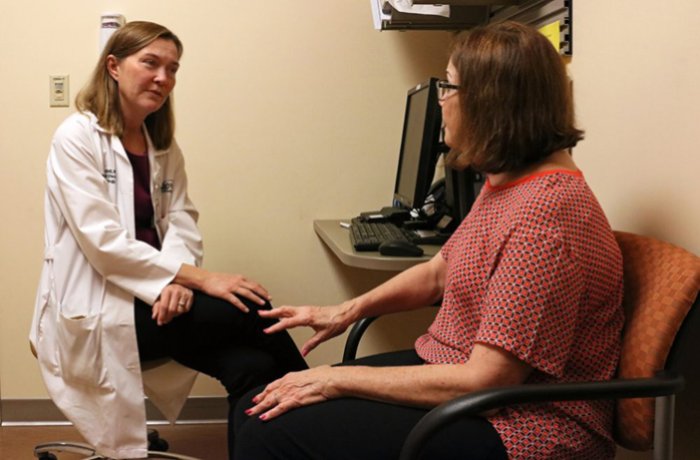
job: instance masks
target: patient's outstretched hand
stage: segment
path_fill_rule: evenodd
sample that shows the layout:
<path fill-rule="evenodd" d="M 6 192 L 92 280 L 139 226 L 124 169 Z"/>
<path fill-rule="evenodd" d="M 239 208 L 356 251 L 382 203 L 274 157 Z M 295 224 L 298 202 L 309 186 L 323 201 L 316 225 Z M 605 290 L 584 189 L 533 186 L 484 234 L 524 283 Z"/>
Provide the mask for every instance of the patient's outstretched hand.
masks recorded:
<path fill-rule="evenodd" d="M 333 306 L 284 306 L 270 310 L 262 310 L 258 312 L 262 317 L 278 319 L 278 322 L 264 330 L 267 333 L 273 333 L 301 326 L 311 327 L 316 333 L 301 347 L 301 353 L 304 357 L 319 344 L 344 332 L 352 321 L 349 316 L 349 306 L 345 304 Z"/>

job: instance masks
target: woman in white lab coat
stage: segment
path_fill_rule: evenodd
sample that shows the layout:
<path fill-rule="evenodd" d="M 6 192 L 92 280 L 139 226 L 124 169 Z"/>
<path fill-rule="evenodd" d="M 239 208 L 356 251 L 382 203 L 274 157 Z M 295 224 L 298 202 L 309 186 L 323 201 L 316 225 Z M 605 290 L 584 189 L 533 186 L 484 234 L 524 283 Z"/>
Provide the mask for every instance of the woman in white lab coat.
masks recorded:
<path fill-rule="evenodd" d="M 100 454 L 113 458 L 140 458 L 146 456 L 145 390 L 170 418 L 176 417 L 193 383 L 196 369 L 218 378 L 227 389 L 231 404 L 250 387 L 306 366 L 288 335 L 280 338 L 262 333 L 269 320 L 262 320 L 254 311 L 270 308 L 266 288 L 240 275 L 209 272 L 201 268 L 202 240 L 196 223 L 198 214 L 188 196 L 183 157 L 173 137 L 174 125 L 171 94 L 183 49 L 179 39 L 166 28 L 150 22 L 131 22 L 116 31 L 107 43 L 88 85 L 79 94 L 76 102 L 79 112 L 70 116 L 56 131 L 48 158 L 45 203 L 45 255 L 30 338 L 51 398 Z M 169 357 L 180 364 L 151 389 L 142 380 L 141 361 Z"/>

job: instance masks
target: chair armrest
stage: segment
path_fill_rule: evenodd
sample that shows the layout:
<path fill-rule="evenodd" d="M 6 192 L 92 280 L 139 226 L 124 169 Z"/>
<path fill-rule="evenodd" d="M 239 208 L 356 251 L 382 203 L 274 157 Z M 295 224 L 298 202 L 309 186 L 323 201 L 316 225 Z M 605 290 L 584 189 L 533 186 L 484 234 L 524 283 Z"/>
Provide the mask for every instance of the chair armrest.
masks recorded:
<path fill-rule="evenodd" d="M 375 316 L 373 317 L 369 317 L 363 318 L 355 322 L 348 335 L 345 346 L 343 355 L 342 362 L 346 362 L 355 359 L 359 343 L 367 329 L 379 316 Z M 439 301 L 430 307 L 436 308 L 440 306 L 441 301 Z"/>
<path fill-rule="evenodd" d="M 479 414 L 489 410 L 513 404 L 549 401 L 561 401 L 615 399 L 666 396 L 680 392 L 685 384 L 683 377 L 675 373 L 662 372 L 653 377 L 633 379 L 617 379 L 601 382 L 584 382 L 553 384 L 530 384 L 502 387 L 484 390 L 461 396 L 440 405 L 427 413 L 411 431 L 404 443 L 399 460 L 414 460 L 419 458 L 420 451 L 430 437 L 443 427 L 463 416 Z"/>
<path fill-rule="evenodd" d="M 343 355 L 342 362 L 346 362 L 355 359 L 360 340 L 371 323 L 379 317 L 366 317 L 355 322 L 348 335 L 345 346 Z"/>

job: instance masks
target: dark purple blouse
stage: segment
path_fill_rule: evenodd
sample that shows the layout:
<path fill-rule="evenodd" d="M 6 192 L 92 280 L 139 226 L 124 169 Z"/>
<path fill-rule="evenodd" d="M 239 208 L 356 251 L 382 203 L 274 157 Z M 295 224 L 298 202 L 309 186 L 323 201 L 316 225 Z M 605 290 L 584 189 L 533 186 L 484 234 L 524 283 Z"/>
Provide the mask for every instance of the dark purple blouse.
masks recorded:
<path fill-rule="evenodd" d="M 134 183 L 134 205 L 135 219 L 136 239 L 145 242 L 160 250 L 160 241 L 155 227 L 154 212 L 151 198 L 150 185 L 150 169 L 148 155 L 135 155 L 129 152 L 126 152 L 132 166 Z"/>

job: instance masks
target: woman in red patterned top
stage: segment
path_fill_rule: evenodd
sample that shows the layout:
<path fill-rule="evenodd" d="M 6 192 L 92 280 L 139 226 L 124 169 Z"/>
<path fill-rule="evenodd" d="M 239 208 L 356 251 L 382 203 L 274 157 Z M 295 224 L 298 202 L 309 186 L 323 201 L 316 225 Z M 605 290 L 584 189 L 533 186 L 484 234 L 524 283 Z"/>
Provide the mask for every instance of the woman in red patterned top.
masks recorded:
<path fill-rule="evenodd" d="M 447 160 L 460 167 L 470 166 L 487 174 L 487 182 L 468 216 L 439 254 L 429 261 L 405 271 L 370 292 L 336 306 L 283 307 L 260 315 L 281 319 L 268 333 L 302 325 L 312 327 L 317 332 L 303 347 L 302 354 L 343 331 L 359 318 L 413 309 L 442 300 L 441 308 L 426 334 L 418 339 L 413 350 L 360 359 L 348 366 L 325 366 L 290 374 L 253 393 L 236 422 L 236 459 L 299 458 L 396 458 L 407 433 L 430 408 L 465 393 L 510 384 L 611 379 L 616 369 L 622 320 L 622 257 L 603 211 L 571 157 L 570 150 L 584 135 L 576 128 L 569 82 L 561 58 L 545 37 L 529 27 L 509 22 L 476 29 L 456 39 L 447 68 L 447 81 L 438 82 L 447 144 L 453 148 Z M 615 456 L 611 437 L 612 405 L 607 402 L 584 401 L 512 406 L 483 417 L 466 418 L 438 435 L 425 448 L 425 458 L 514 459 L 601 459 Z"/>

